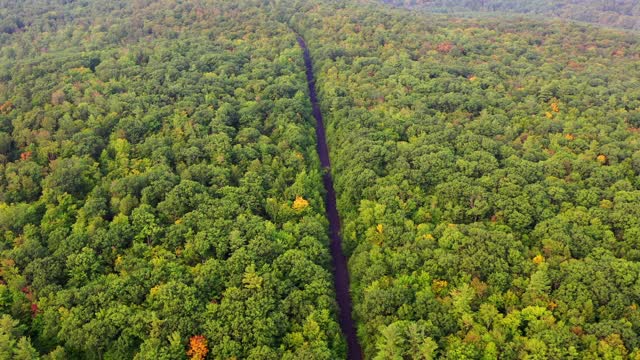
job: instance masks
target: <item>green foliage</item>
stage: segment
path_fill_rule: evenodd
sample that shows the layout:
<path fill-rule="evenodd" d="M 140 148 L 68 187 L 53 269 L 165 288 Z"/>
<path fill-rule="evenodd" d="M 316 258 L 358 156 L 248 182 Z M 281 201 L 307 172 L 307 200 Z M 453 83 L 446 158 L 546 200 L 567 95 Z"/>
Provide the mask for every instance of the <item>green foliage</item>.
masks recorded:
<path fill-rule="evenodd" d="M 491 13 L 511 13 L 543 16 L 547 17 L 551 16 L 615 27 L 638 30 L 640 29 L 640 4 L 633 0 L 585 0 L 581 1 L 561 0 L 552 1 L 542 0 L 382 0 L 382 2 L 405 7 L 423 9 L 439 13 L 477 14 L 486 12 Z"/>
<path fill-rule="evenodd" d="M 492 18 L 460 19 L 382 6 L 374 1 L 91 1 L 0 0 L 0 359 L 185 359 L 192 339 L 213 359 L 336 359 L 345 357 L 345 344 L 337 322 L 322 191 L 322 171 L 332 171 L 351 276 L 354 315 L 367 359 L 531 359 L 634 358 L 640 354 L 640 131 L 640 72 L 638 35 L 560 22 Z M 402 1 L 401 5 L 424 6 L 434 11 L 489 10 L 547 14 L 636 29 L 637 7 L 633 2 L 557 2 L 551 9 L 546 1 L 442 1 Z M 313 56 L 319 99 L 325 118 L 333 167 L 320 170 L 303 61 L 294 30 L 304 35 Z"/>
<path fill-rule="evenodd" d="M 258 1 L 158 2 L 55 2 L 37 0 L 21 2 L 0 1 L 0 274 L 1 358 L 94 359 L 186 359 L 190 337 L 204 334 L 211 358 L 301 358 L 336 359 L 344 356 L 344 344 L 337 324 L 318 161 L 314 151 L 314 132 L 301 53 L 288 26 L 270 17 L 269 6 Z M 302 211 L 294 211 L 291 207 L 297 196 L 308 202 Z"/>
<path fill-rule="evenodd" d="M 293 24 L 304 36 L 314 57 L 320 103 L 324 113 L 345 245 L 349 254 L 355 317 L 366 358 L 516 359 L 626 357 L 638 349 L 638 280 L 637 243 L 639 214 L 637 154 L 640 144 L 634 114 L 640 106 L 638 88 L 640 43 L 634 34 L 558 22 L 488 18 L 455 19 L 373 5 L 348 5 L 343 10 L 321 5 L 295 17 Z M 483 1 L 484 6 L 537 7 L 543 2 Z M 427 8 L 455 2 L 429 1 L 422 5 Z M 460 8 L 479 1 L 455 1 Z"/>

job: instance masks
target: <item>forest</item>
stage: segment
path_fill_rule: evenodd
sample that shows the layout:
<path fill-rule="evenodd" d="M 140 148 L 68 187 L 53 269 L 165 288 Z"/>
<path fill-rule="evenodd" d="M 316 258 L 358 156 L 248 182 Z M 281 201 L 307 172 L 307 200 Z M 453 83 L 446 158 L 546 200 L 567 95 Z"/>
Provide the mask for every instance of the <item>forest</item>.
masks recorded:
<path fill-rule="evenodd" d="M 640 2 L 633 0 L 556 0 L 552 1 L 544 0 L 378 0 L 384 3 L 399 6 L 439 13 L 462 14 L 497 13 L 502 15 L 507 14 L 514 14 L 535 15 L 540 18 L 561 18 L 607 26 L 628 29 L 640 30 Z"/>
<path fill-rule="evenodd" d="M 327 132 L 345 244 L 350 261 L 355 316 L 366 358 L 385 359 L 423 358 L 468 359 L 607 359 L 637 358 L 640 347 L 640 266 L 638 262 L 640 194 L 640 83 L 640 44 L 636 34 L 596 29 L 571 23 L 542 23 L 524 20 L 460 19 L 360 7 L 340 9 L 312 9 L 299 19 L 317 65 L 319 95 L 328 127 Z"/>
<path fill-rule="evenodd" d="M 0 128 L 0 358 L 31 359 L 40 355 L 47 359 L 164 359 L 195 358 L 297 359 L 306 358 L 331 359 L 343 357 L 344 343 L 336 322 L 319 164 L 314 148 L 314 135 L 302 58 L 293 33 L 284 25 L 269 19 L 266 12 L 252 3 L 240 8 L 230 2 L 216 2 L 204 9 L 185 2 L 95 2 L 53 6 L 21 31 L 3 34 L 1 47 Z M 26 17 L 34 9 L 23 8 Z"/>
<path fill-rule="evenodd" d="M 333 178 L 351 284 L 352 314 L 365 359 L 632 359 L 640 358 L 640 40 L 637 33 L 638 7 L 633 1 L 563 1 L 551 10 L 546 1 L 470 1 L 274 0 L 113 0 L 0 0 L 0 359 L 345 359 L 348 354 L 336 300 L 323 182 L 325 171 Z M 298 35 L 304 38 L 311 55 L 319 104 L 324 118 L 331 168 L 320 166 L 314 117 Z M 619 29 L 521 16 L 456 16 L 457 11 L 534 13 L 625 28 Z"/>

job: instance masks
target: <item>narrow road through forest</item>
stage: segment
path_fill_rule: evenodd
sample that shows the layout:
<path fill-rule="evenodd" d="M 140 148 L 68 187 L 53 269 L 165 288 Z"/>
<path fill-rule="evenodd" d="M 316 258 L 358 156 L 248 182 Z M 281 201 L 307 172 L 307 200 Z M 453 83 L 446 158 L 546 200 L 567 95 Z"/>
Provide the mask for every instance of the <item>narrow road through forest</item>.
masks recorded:
<path fill-rule="evenodd" d="M 334 278 L 337 302 L 339 307 L 339 323 L 347 342 L 347 359 L 352 360 L 362 360 L 362 351 L 356 335 L 356 327 L 351 314 L 352 310 L 352 303 L 349 290 L 350 284 L 346 258 L 342 250 L 342 240 L 340 236 L 340 220 L 336 205 L 336 197 L 330 171 L 330 162 L 322 115 L 318 104 L 313 71 L 309 51 L 303 38 L 298 35 L 298 43 L 303 50 L 312 111 L 316 121 L 317 150 L 322 167 L 325 171 L 323 175 L 323 181 L 326 192 L 325 205 L 329 222 L 330 238 L 330 249 L 334 270 Z"/>

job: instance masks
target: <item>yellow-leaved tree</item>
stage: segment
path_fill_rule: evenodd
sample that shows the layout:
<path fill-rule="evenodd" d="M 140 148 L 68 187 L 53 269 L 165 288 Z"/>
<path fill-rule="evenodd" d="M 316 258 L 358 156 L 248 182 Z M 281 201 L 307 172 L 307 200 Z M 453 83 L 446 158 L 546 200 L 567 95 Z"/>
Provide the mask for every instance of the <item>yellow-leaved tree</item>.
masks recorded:
<path fill-rule="evenodd" d="M 308 207 L 309 206 L 309 202 L 307 200 L 300 196 L 296 196 L 296 198 L 293 203 L 292 208 L 297 211 L 302 211 Z"/>

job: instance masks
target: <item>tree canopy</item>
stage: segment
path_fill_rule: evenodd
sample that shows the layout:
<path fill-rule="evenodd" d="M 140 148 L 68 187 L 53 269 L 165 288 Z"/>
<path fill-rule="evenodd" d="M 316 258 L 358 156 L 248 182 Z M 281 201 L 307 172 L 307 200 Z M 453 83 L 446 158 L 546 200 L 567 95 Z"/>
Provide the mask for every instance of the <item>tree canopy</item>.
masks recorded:
<path fill-rule="evenodd" d="M 638 115 L 640 110 L 639 73 L 640 44 L 637 35 L 567 23 L 517 19 L 459 19 L 384 7 L 358 5 L 341 9 L 316 7 L 295 18 L 295 24 L 305 36 L 315 61 L 320 101 L 325 117 L 345 244 L 349 257 L 355 313 L 366 358 L 384 359 L 623 358 L 638 356 L 640 283 L 637 249 L 640 172 L 637 162 L 640 146 Z"/>
<path fill-rule="evenodd" d="M 115 359 L 241 358 L 254 359 L 343 358 L 344 343 L 337 324 L 319 162 L 314 150 L 314 131 L 301 52 L 289 27 L 273 19 L 260 3 L 148 1 L 85 2 L 29 1 L 1 3 L 3 23 L 17 19 L 17 29 L 0 33 L 0 251 L 0 317 L 1 358 L 60 358 Z"/>
<path fill-rule="evenodd" d="M 0 0 L 0 359 L 338 359 L 347 356 L 338 321 L 322 185 L 325 170 L 334 178 L 359 339 L 367 359 L 623 359 L 640 357 L 640 43 L 636 33 L 565 22 L 506 17 L 463 18 L 414 10 L 423 5 L 434 11 L 493 10 L 548 14 L 625 27 L 639 15 L 634 2 L 616 1 L 613 8 L 593 7 L 598 2 L 560 2 L 551 10 L 545 1 L 470 1 L 392 2 L 411 10 L 367 0 L 263 1 L 182 0 L 130 1 Z M 298 34 L 304 37 L 313 58 L 319 102 L 324 116 L 332 167 L 322 169 L 316 151 L 314 123 Z"/>

